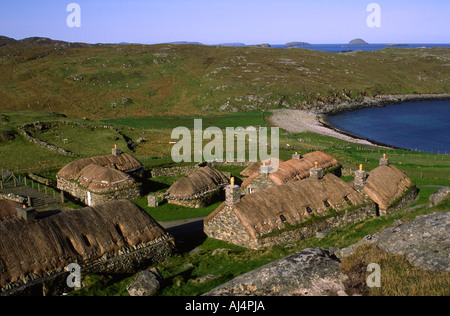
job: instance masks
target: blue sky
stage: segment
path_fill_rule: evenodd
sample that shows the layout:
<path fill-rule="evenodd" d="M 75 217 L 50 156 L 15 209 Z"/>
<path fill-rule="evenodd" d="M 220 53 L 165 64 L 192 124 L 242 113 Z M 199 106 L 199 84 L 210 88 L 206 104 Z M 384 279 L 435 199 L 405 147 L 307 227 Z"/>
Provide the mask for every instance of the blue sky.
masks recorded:
<path fill-rule="evenodd" d="M 303 41 L 315 44 L 326 43 L 346 43 L 355 38 L 362 38 L 371 43 L 450 43 L 450 0 L 317 0 L 313 1 L 291 0 L 119 0 L 0 0 L 0 34 L 18 39 L 34 36 L 48 37 L 61 40 L 94 43 L 131 42 L 148 44 L 179 41 L 193 41 L 209 44 L 240 42 L 248 44 L 258 44 L 262 43 L 281 44 L 293 41 Z M 72 2 L 78 3 L 81 8 L 81 28 L 69 28 L 65 21 L 70 13 L 65 9 Z M 366 11 L 367 6 L 372 2 L 379 3 L 381 10 L 381 27 L 368 27 L 366 21 L 370 13 Z"/>

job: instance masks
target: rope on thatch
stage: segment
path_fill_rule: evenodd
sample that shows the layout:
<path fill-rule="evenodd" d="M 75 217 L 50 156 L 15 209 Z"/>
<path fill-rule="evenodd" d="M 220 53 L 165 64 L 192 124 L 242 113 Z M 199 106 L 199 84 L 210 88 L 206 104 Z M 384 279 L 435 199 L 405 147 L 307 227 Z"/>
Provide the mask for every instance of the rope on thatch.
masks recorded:
<path fill-rule="evenodd" d="M 136 182 L 132 177 L 125 173 L 118 170 L 108 168 L 97 165 L 91 164 L 84 168 L 80 173 L 78 179 L 79 183 L 83 186 L 94 192 L 105 192 L 131 186 L 135 184 Z"/>
<path fill-rule="evenodd" d="M 97 165 L 117 170 L 128 173 L 141 169 L 144 166 L 136 158 L 126 153 L 121 153 L 123 154 L 117 156 L 111 155 L 102 156 L 94 157 L 83 159 L 76 160 L 70 163 L 64 167 L 58 172 L 57 177 L 62 178 L 68 180 L 73 180 L 78 178 L 82 170 L 86 167 L 90 165 Z"/>
<path fill-rule="evenodd" d="M 304 154 L 301 159 L 293 159 L 280 163 L 278 171 L 274 173 L 269 174 L 269 178 L 277 185 L 285 184 L 291 182 L 308 178 L 310 175 L 310 169 L 314 167 L 317 160 L 319 167 L 325 170 L 338 165 L 340 163 L 335 158 L 321 151 Z M 259 174 L 259 170 L 243 181 L 242 187 L 245 187 L 253 181 Z"/>
<path fill-rule="evenodd" d="M 187 200 L 198 199 L 219 189 L 228 184 L 229 184 L 229 179 L 221 172 L 208 166 L 197 169 L 197 170 L 192 173 L 176 181 L 167 191 L 164 195 L 164 198 L 171 200 Z"/>

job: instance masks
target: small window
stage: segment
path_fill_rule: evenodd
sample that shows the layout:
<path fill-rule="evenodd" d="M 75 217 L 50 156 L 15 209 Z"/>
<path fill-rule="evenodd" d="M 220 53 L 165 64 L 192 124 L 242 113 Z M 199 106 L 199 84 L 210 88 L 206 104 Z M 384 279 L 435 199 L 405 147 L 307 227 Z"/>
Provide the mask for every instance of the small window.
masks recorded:
<path fill-rule="evenodd" d="M 250 187 L 249 189 L 248 187 L 248 193 L 250 194 L 254 193 L 255 189 L 254 191 L 254 188 Z"/>
<path fill-rule="evenodd" d="M 308 205 L 306 208 L 306 211 L 309 213 L 307 214 L 312 214 L 313 211 L 312 210 Z"/>
<path fill-rule="evenodd" d="M 344 199 L 347 203 L 349 200 L 349 198 L 347 194 L 345 197 L 344 195 Z"/>
<path fill-rule="evenodd" d="M 283 223 L 285 223 L 287 221 L 284 215 L 280 215 L 280 218 Z"/>
<path fill-rule="evenodd" d="M 81 235 L 82 239 L 86 246 L 90 247 L 91 245 L 91 244 L 87 236 L 85 235 Z"/>
<path fill-rule="evenodd" d="M 331 206 L 327 200 L 325 200 L 324 203 L 325 207 L 327 207 L 327 208 Z"/>

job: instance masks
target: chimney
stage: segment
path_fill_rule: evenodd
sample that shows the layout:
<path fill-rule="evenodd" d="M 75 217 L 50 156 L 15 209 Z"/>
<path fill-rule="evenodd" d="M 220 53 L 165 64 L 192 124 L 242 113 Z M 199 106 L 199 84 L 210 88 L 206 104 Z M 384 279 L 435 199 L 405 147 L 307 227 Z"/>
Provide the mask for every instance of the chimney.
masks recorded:
<path fill-rule="evenodd" d="M 323 178 L 323 170 L 321 167 L 320 169 L 317 161 L 316 161 L 314 166 L 315 167 L 310 169 L 310 177 L 313 178 L 314 178 L 319 180 Z"/>
<path fill-rule="evenodd" d="M 232 207 L 240 200 L 241 194 L 241 190 L 239 186 L 235 184 L 235 180 L 233 176 L 230 180 L 230 185 L 225 186 L 225 200 L 226 206 L 231 207 Z"/>
<path fill-rule="evenodd" d="M 364 165 L 360 164 L 360 169 L 355 172 L 354 188 L 359 191 L 361 191 L 364 187 L 366 183 L 367 175 L 366 171 L 363 170 L 363 166 Z"/>
<path fill-rule="evenodd" d="M 27 207 L 26 205 L 22 205 L 24 206 L 18 207 L 16 208 L 17 214 L 18 217 L 23 219 L 28 223 L 36 221 L 36 212 L 35 208 L 31 207 Z"/>
<path fill-rule="evenodd" d="M 386 156 L 386 154 L 383 154 L 383 158 L 380 159 L 380 161 L 379 165 L 381 166 L 386 165 L 384 166 L 389 166 L 389 160 Z"/>
<path fill-rule="evenodd" d="M 115 144 L 113 149 L 112 150 L 112 155 L 118 157 L 116 156 L 120 156 L 122 153 L 120 149 L 116 147 L 118 146 Z"/>
<path fill-rule="evenodd" d="M 299 152 L 295 152 L 295 153 L 296 154 L 292 155 L 292 159 L 298 159 L 298 160 L 302 158 L 302 156 L 297 153 Z"/>
<path fill-rule="evenodd" d="M 269 173 L 270 169 L 270 165 L 268 166 L 267 167 L 265 162 L 262 163 L 264 164 L 260 166 L 260 174 L 267 176 Z"/>

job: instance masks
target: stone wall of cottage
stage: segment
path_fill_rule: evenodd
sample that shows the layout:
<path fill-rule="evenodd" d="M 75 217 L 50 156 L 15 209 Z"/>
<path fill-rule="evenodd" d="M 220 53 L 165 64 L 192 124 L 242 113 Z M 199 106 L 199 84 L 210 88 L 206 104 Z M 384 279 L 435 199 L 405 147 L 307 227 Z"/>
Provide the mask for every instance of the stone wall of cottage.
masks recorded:
<path fill-rule="evenodd" d="M 376 203 L 371 202 L 360 208 L 342 213 L 335 216 L 314 222 L 310 225 L 293 230 L 288 230 L 272 236 L 258 239 L 256 242 L 257 247 L 254 249 L 259 249 L 292 242 L 313 237 L 316 235 L 316 232 L 339 228 L 354 224 L 366 220 L 366 219 L 376 217 Z"/>
<path fill-rule="evenodd" d="M 403 193 L 403 195 L 389 207 L 386 211 L 380 210 L 380 215 L 386 215 L 394 213 L 412 204 L 416 199 L 418 194 L 418 190 L 416 186 L 413 186 Z"/>
<path fill-rule="evenodd" d="M 136 185 L 129 187 L 116 190 L 109 192 L 103 193 L 99 193 L 91 192 L 91 204 L 88 206 L 93 206 L 105 203 L 109 201 L 116 200 L 127 199 L 131 200 L 140 197 L 142 194 L 142 185 L 137 183 Z M 74 181 L 70 181 L 63 179 L 58 179 L 57 188 L 69 194 L 73 197 L 79 200 L 84 204 L 88 205 L 88 190 L 84 188 Z"/>
<path fill-rule="evenodd" d="M 219 201 L 223 201 L 225 197 L 224 196 L 224 192 L 223 188 L 222 188 L 217 189 L 217 190 L 207 194 L 199 198 L 180 200 L 168 199 L 168 203 L 172 204 L 186 207 L 191 208 L 203 208 L 215 203 Z"/>
<path fill-rule="evenodd" d="M 172 176 L 184 175 L 188 175 L 193 172 L 200 167 L 208 166 L 212 168 L 223 166 L 238 166 L 247 167 L 252 163 L 246 162 L 211 162 L 209 163 L 203 163 L 193 166 L 174 167 L 162 168 L 153 168 L 151 171 L 151 177 Z M 232 173 L 228 172 L 222 172 L 225 176 L 230 177 Z"/>
<path fill-rule="evenodd" d="M 280 227 L 280 232 L 272 234 L 266 237 L 262 236 L 257 239 L 250 238 L 248 233 L 243 226 L 234 213 L 230 208 L 226 207 L 207 223 L 204 224 L 204 230 L 208 237 L 224 241 L 247 248 L 260 249 L 297 241 L 315 236 L 316 232 L 326 230 L 347 226 L 376 216 L 376 203 L 369 202 L 357 209 L 344 212 L 329 218 L 320 219 L 309 225 L 290 230 L 281 231 L 285 226 Z"/>
<path fill-rule="evenodd" d="M 250 237 L 245 229 L 235 214 L 230 207 L 226 207 L 221 211 L 213 218 L 209 221 L 204 223 L 204 231 L 207 236 L 211 238 L 224 241 L 229 243 L 248 248 L 255 248 L 248 245 L 255 241 Z"/>

